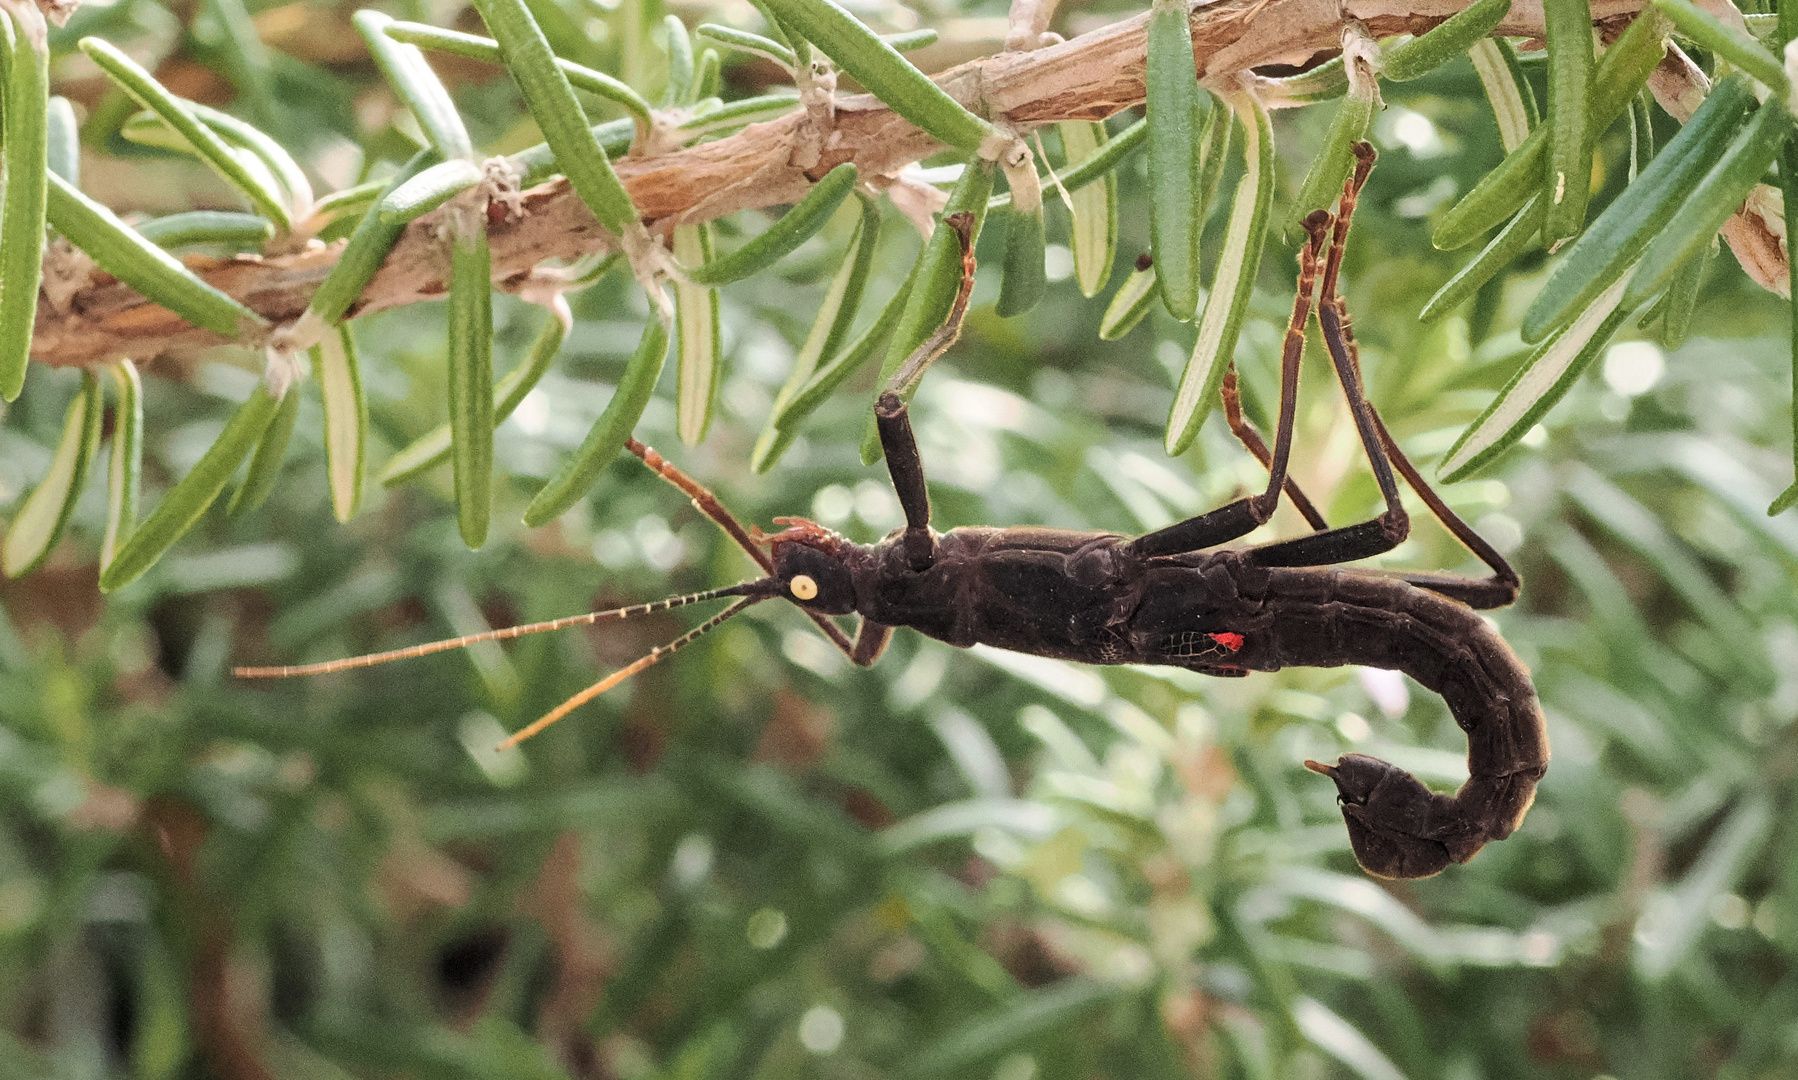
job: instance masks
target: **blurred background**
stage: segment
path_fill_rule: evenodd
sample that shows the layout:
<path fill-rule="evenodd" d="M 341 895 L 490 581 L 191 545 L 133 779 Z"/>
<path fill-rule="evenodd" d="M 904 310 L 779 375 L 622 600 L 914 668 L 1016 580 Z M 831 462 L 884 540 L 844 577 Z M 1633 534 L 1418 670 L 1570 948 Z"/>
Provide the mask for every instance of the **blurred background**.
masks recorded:
<path fill-rule="evenodd" d="M 1438 697 L 1390 673 L 1302 669 L 1223 682 L 1171 669 L 1102 669 L 936 643 L 902 630 L 875 669 L 854 669 L 786 605 L 763 605 L 506 754 L 493 744 L 578 689 L 699 622 L 688 610 L 315 679 L 246 685 L 228 667 L 329 658 L 728 584 L 753 568 L 680 494 L 622 456 L 585 502 L 545 529 L 517 525 L 524 504 L 599 415 L 648 311 L 621 270 L 574 298 L 577 322 L 554 369 L 499 431 L 495 535 L 476 553 L 457 539 L 447 469 L 372 496 L 349 526 L 331 520 L 316 385 L 308 384 L 286 470 L 263 508 L 231 520 L 217 509 L 146 578 L 103 599 L 94 572 L 106 501 L 95 483 L 48 566 L 0 588 L 0 1076 L 77 1078 L 1096 1077 L 1769 1077 L 1798 1075 L 1798 861 L 1792 857 L 1798 747 L 1798 518 L 1764 514 L 1791 476 L 1787 315 L 1724 255 L 1713 260 L 1689 339 L 1670 349 L 1631 325 L 1521 447 L 1444 496 L 1519 566 L 1522 601 L 1492 616 L 1537 679 L 1555 752 L 1535 807 L 1518 834 L 1432 880 L 1380 883 L 1355 868 L 1331 784 L 1299 763 L 1356 749 L 1392 759 L 1443 790 L 1465 778 L 1464 741 Z M 963 342 L 930 373 L 913 409 L 940 526 L 1031 524 L 1142 533 L 1262 487 L 1264 475 L 1213 417 L 1188 455 L 1167 459 L 1160 434 L 1195 331 L 1157 309 L 1122 341 L 1098 340 L 1103 303 L 1149 242 L 1140 153 L 1120 170 L 1118 263 L 1104 294 L 1086 300 L 1072 281 L 1065 212 L 1050 195 L 1049 298 L 1026 318 L 995 316 L 1000 233 L 993 229 Z M 84 187 L 123 214 L 236 205 L 208 171 L 117 138 L 131 107 L 72 46 L 85 33 L 125 46 L 180 94 L 227 108 L 278 136 L 328 191 L 392 169 L 412 144 L 342 5 L 123 0 L 86 6 L 55 36 L 55 84 L 84 117 Z M 1544 256 L 1525 258 L 1450 318 L 1421 325 L 1417 311 L 1466 256 L 1430 247 L 1429 219 L 1499 160 L 1496 126 L 1464 59 L 1416 82 L 1390 86 L 1344 279 L 1376 406 L 1426 473 L 1526 355 L 1514 327 L 1543 280 Z M 883 467 L 862 468 L 856 450 L 872 374 L 822 409 L 767 476 L 744 464 L 854 225 L 851 208 L 778 269 L 722 291 L 728 373 L 710 440 L 688 448 L 675 436 L 671 372 L 638 432 L 752 523 L 798 513 L 869 542 L 902 522 Z M 146 362 L 148 498 L 191 467 L 259 377 L 260 357 L 221 350 Z M 444 312 L 429 303 L 357 321 L 379 462 L 444 419 Z M 535 0 L 559 51 L 655 89 L 661 15 L 758 27 L 747 3 Z M 1334 523 L 1369 517 L 1378 497 L 1326 366 L 1308 356 L 1295 473 Z M 0 427 L 0 505 L 16 507 L 47 466 L 77 375 L 38 367 Z M 1265 417 L 1292 286 L 1296 236 L 1273 236 L 1238 355 L 1253 414 Z M 914 57 L 927 71 L 1002 47 L 1003 4 L 858 6 L 883 31 L 935 26 L 943 40 Z M 501 69 L 436 58 L 479 144 L 501 154 L 538 140 Z M 1281 191 L 1292 193 L 1329 121 L 1324 107 L 1277 114 Z M 1415 535 L 1379 566 L 1478 571 L 1414 499 Z M 891 208 L 872 297 L 890 296 L 917 250 L 917 236 Z M 518 362 L 545 314 L 500 297 L 496 366 Z M 393 15 L 476 29 L 471 11 L 419 0 Z M 765 91 L 778 70 L 727 64 L 726 98 Z M 1095 3 L 1062 14 L 1069 35 L 1135 13 Z M 1627 124 L 1600 142 L 1600 167 L 1623 169 Z M 1259 540 L 1304 529 L 1285 509 Z"/>

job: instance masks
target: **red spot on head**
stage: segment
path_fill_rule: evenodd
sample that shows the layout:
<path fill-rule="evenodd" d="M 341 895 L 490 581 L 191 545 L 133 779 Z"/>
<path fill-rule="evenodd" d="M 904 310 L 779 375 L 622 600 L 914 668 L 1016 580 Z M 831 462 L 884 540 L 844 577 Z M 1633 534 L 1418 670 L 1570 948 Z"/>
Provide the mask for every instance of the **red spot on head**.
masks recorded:
<path fill-rule="evenodd" d="M 1239 651 L 1245 643 L 1244 637 L 1240 634 L 1232 632 L 1220 632 L 1206 635 L 1224 649 L 1232 653 Z"/>

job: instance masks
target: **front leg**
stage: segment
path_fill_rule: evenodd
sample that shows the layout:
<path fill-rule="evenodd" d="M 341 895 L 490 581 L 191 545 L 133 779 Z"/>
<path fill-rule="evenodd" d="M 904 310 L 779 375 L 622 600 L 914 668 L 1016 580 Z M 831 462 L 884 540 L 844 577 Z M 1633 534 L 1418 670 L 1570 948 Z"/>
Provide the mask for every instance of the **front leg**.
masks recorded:
<path fill-rule="evenodd" d="M 936 539 L 929 527 L 930 507 L 921 461 L 905 402 L 895 393 L 889 391 L 881 395 L 876 405 L 877 428 L 895 491 L 906 516 L 907 524 L 903 540 L 908 564 L 914 572 L 928 570 L 935 561 Z"/>

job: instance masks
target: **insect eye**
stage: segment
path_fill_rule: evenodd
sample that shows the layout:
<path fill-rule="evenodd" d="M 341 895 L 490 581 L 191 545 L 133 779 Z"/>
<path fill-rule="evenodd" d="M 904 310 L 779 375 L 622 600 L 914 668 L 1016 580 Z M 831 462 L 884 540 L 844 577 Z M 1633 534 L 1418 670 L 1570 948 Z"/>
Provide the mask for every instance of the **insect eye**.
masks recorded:
<path fill-rule="evenodd" d="M 801 574 L 795 576 L 791 579 L 789 587 L 793 596 L 800 600 L 810 600 L 818 596 L 818 586 L 814 579 L 808 575 Z"/>

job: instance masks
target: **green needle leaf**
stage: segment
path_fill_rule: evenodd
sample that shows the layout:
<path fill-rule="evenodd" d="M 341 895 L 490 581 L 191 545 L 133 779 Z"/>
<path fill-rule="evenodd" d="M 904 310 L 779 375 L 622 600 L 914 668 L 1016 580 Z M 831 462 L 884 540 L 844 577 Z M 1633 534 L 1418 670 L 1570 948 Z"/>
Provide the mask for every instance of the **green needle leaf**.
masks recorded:
<path fill-rule="evenodd" d="M 241 250 L 257 249 L 275 236 L 275 226 L 266 219 L 252 214 L 223 211 L 189 211 L 143 221 L 135 227 L 140 236 L 165 249 L 197 244 L 219 243 L 229 245 Z"/>
<path fill-rule="evenodd" d="M 10 578 L 19 577 L 40 565 L 54 548 L 81 493 L 99 442 L 103 409 L 100 383 L 93 371 L 83 371 L 81 388 L 68 406 L 62 432 L 47 475 L 30 494 L 8 528 L 0 552 L 0 569 Z"/>
<path fill-rule="evenodd" d="M 300 394 L 296 387 L 290 386 L 280 402 L 273 418 L 264 430 L 251 456 L 245 477 L 227 504 L 226 513 L 230 518 L 252 512 L 260 506 L 274 489 L 298 413 Z"/>
<path fill-rule="evenodd" d="M 412 112 L 441 160 L 474 157 L 473 146 L 465 126 L 446 89 L 417 47 L 403 43 L 387 35 L 386 30 L 394 21 L 391 17 L 367 8 L 355 13 L 351 20 L 364 39 L 383 74 Z"/>
<path fill-rule="evenodd" d="M 1236 189 L 1215 278 L 1199 323 L 1197 343 L 1176 391 L 1164 442 L 1170 457 L 1184 452 L 1191 444 L 1218 393 L 1224 374 L 1231 365 L 1242 322 L 1246 318 L 1272 212 L 1275 158 L 1272 131 L 1267 112 L 1252 94 L 1241 90 L 1227 99 L 1245 128 L 1245 172 Z"/>
<path fill-rule="evenodd" d="M 452 467 L 460 535 L 471 549 L 479 548 L 486 539 L 491 514 L 493 454 L 491 267 L 485 223 L 478 209 L 458 205 L 450 215 L 450 262 L 448 358 L 448 398 L 452 443 Z"/>
<path fill-rule="evenodd" d="M 1624 294 L 1623 304 L 1633 309 L 1665 289 L 1681 265 L 1701 252 L 1761 178 L 1791 134 L 1792 118 L 1776 100 L 1761 105 L 1665 228 L 1648 247 Z"/>
<path fill-rule="evenodd" d="M 50 142 L 48 52 L 44 40 L 44 23 L 36 8 L 0 9 L 0 25 L 8 30 L 0 45 L 8 52 L 0 91 L 0 163 L 7 181 L 0 191 L 0 399 L 9 402 L 17 398 L 25 380 L 35 320 L 44 249 Z M 25 20 L 15 31 L 14 20 Z"/>
<path fill-rule="evenodd" d="M 1536 349 L 1483 413 L 1461 435 L 1438 469 L 1444 482 L 1457 482 L 1479 471 L 1525 435 L 1563 397 L 1627 319 L 1631 309 L 1619 305 L 1625 287 L 1622 278 L 1582 312 L 1572 325 Z"/>
<path fill-rule="evenodd" d="M 523 522 L 530 527 L 540 526 L 559 516 L 587 493 L 603 469 L 614 459 L 632 433 L 651 397 L 665 361 L 669 340 L 667 331 L 658 318 L 650 317 L 637 350 L 628 363 L 614 395 L 580 447 L 527 506 Z"/>
<path fill-rule="evenodd" d="M 1118 340 L 1125 336 L 1145 317 L 1156 294 L 1153 265 L 1146 257 L 1139 260 L 1139 265 L 1113 295 L 1101 319 L 1099 334 L 1101 340 Z"/>
<path fill-rule="evenodd" d="M 1550 124 L 1533 129 L 1523 142 L 1440 219 L 1431 240 L 1438 249 L 1453 250 L 1474 241 L 1497 224 L 1512 217 L 1532 195 L 1544 190 L 1543 171 L 1548 153 Z M 1664 21 L 1657 14 L 1647 13 L 1636 18 L 1600 59 L 1592 78 L 1589 110 L 1592 130 L 1603 131 L 1621 114 L 1664 56 Z"/>
<path fill-rule="evenodd" d="M 996 313 L 1003 318 L 1014 317 L 1028 312 L 1039 303 L 1046 290 L 1045 239 L 1043 212 L 1040 204 L 1035 211 L 1026 215 L 1012 206 L 1004 211 L 1006 244 L 1000 293 L 996 305 Z"/>
<path fill-rule="evenodd" d="M 108 473 L 108 517 L 102 540 L 99 564 L 102 570 L 110 565 L 119 546 L 128 539 L 136 527 L 138 495 L 140 486 L 144 420 L 141 381 L 135 365 L 129 360 L 119 360 L 109 368 L 118 394 Z"/>
<path fill-rule="evenodd" d="M 795 250 L 820 230 L 854 188 L 858 172 L 853 164 L 845 163 L 835 167 L 783 216 L 758 236 L 729 254 L 687 269 L 687 277 L 696 285 L 716 286 L 733 282 L 752 275 L 770 266 Z"/>
<path fill-rule="evenodd" d="M 1083 295 L 1090 298 L 1102 291 L 1109 279 L 1115 257 L 1118 226 L 1117 181 L 1115 169 L 1103 172 L 1103 183 L 1073 189 L 1063 179 L 1061 188 L 1069 192 L 1070 233 L 1069 244 L 1073 256 L 1076 281 Z M 1064 121 L 1058 125 L 1066 165 L 1070 174 L 1109 149 L 1104 125 L 1098 122 Z"/>
<path fill-rule="evenodd" d="M 52 172 L 49 177 L 48 217 L 51 224 L 72 243 L 93 258 L 99 266 L 153 302 L 162 305 L 192 323 L 232 339 L 241 335 L 246 328 L 267 326 L 266 321 L 249 308 L 204 281 L 177 260 L 119 220 L 111 210 L 91 200 Z"/>
<path fill-rule="evenodd" d="M 112 592 L 137 579 L 198 522 L 244 459 L 255 448 L 279 405 L 260 382 L 248 400 L 238 408 L 224 430 L 191 471 L 171 488 L 160 503 L 122 545 L 111 564 L 102 571 L 99 582 L 102 591 Z"/>
<path fill-rule="evenodd" d="M 1397 46 L 1385 54 L 1381 74 L 1391 80 L 1399 83 L 1415 79 L 1462 55 L 1499 25 L 1510 11 L 1512 0 L 1478 0 L 1426 33 Z"/>
<path fill-rule="evenodd" d="M 154 114 L 190 147 L 193 153 L 249 198 L 259 211 L 286 231 L 293 223 L 285 195 L 272 186 L 273 177 L 259 162 L 253 169 L 207 125 L 202 123 L 188 104 L 175 97 L 149 73 L 119 49 L 100 38 L 87 37 L 80 40 L 78 47 L 137 103 Z"/>
<path fill-rule="evenodd" d="M 335 325 L 345 317 L 376 273 L 404 229 L 404 225 L 393 225 L 382 220 L 379 211 L 380 202 L 439 159 L 435 150 L 425 149 L 415 154 L 384 186 L 380 196 L 366 213 L 351 235 L 336 262 L 309 302 L 308 313 L 320 319 L 327 325 Z"/>
<path fill-rule="evenodd" d="M 495 385 L 493 394 L 495 398 L 494 421 L 496 426 L 509 417 L 550 368 L 564 340 L 565 328 L 560 318 L 551 312 L 525 359 Z M 403 483 L 448 460 L 451 446 L 451 427 L 446 423 L 415 440 L 386 463 L 378 477 L 383 486 L 391 487 Z M 327 420 L 330 415 L 327 395 Z"/>
<path fill-rule="evenodd" d="M 1537 342 L 1567 323 L 1629 268 L 1682 208 L 1737 133 L 1753 96 L 1747 79 L 1738 75 L 1721 80 L 1661 154 L 1652 159 L 1644 172 L 1626 188 L 1572 246 L 1558 264 L 1522 321 L 1521 332 L 1525 342 Z"/>
<path fill-rule="evenodd" d="M 360 363 L 349 324 L 339 324 L 334 334 L 329 334 L 309 351 L 315 377 L 322 391 L 324 423 L 324 443 L 333 512 L 339 522 L 348 522 L 357 514 L 363 493 L 368 423 L 368 409 L 360 376 Z M 444 425 L 444 457 L 448 455 L 450 442 L 449 427 Z"/>
<path fill-rule="evenodd" d="M 382 197 L 378 205 L 381 222 L 386 225 L 401 226 L 435 209 L 459 194 L 479 184 L 484 176 L 481 166 L 466 159 L 454 159 L 425 169 Z"/>
<path fill-rule="evenodd" d="M 619 235 L 639 217 L 585 116 L 565 75 L 561 71 L 545 37 L 523 0 L 475 0 L 475 6 L 500 46 L 505 61 L 563 174 L 567 177 L 579 197 L 603 226 Z"/>
<path fill-rule="evenodd" d="M 719 301 L 716 289 L 677 281 L 675 285 L 675 305 L 678 348 L 677 379 L 677 430 L 683 442 L 692 447 L 703 441 L 710 426 L 722 376 Z M 672 244 L 677 259 L 701 264 L 710 253 L 711 242 L 709 226 L 699 224 L 676 227 Z"/>
<path fill-rule="evenodd" d="M 1206 118 L 1208 96 L 1197 83 L 1189 20 L 1189 5 L 1183 0 L 1154 0 L 1147 36 L 1147 120 L 1149 127 L 1150 228 L 1160 290 L 1167 309 L 1177 320 L 1190 321 L 1196 309 L 1199 295 L 1199 241 L 1204 219 L 1199 199 L 1200 125 Z"/>
<path fill-rule="evenodd" d="M 903 56 L 832 0 L 764 0 L 768 8 L 782 24 L 800 30 L 808 39 L 892 110 L 926 132 L 954 148 L 969 153 L 977 152 L 993 130 L 986 121 L 974 115 L 908 61 Z"/>
<path fill-rule="evenodd" d="M 491 63 L 504 63 L 499 44 L 493 39 L 413 22 L 399 21 L 387 24 L 383 30 L 389 38 L 415 46 Z M 645 131 L 652 120 L 652 111 L 648 101 L 625 83 L 607 74 L 558 57 L 556 63 L 574 87 L 605 98 L 625 109 Z"/>
<path fill-rule="evenodd" d="M 1593 140 L 1609 121 L 1595 122 L 1590 97 L 1593 67 L 1592 21 L 1588 0 L 1544 0 L 1549 89 L 1547 171 L 1548 208 L 1542 235 L 1550 242 L 1577 234 L 1584 226 L 1592 172 Z"/>

